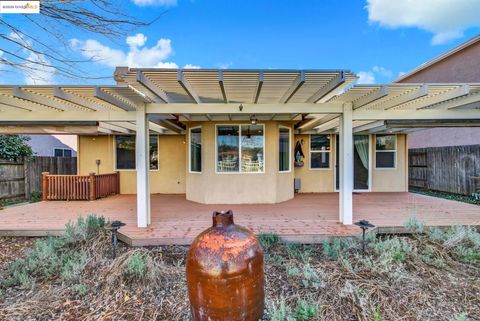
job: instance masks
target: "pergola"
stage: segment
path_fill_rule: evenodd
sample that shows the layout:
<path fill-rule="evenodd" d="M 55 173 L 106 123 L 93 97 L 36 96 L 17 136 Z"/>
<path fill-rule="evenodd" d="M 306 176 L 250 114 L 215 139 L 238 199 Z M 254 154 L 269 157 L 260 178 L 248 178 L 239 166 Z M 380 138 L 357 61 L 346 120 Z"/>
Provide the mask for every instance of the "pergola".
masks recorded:
<path fill-rule="evenodd" d="M 406 133 L 419 128 L 435 126 L 477 126 L 480 122 L 480 84 L 419 84 L 353 85 L 356 79 L 354 74 L 345 70 L 275 70 L 143 69 L 118 67 L 115 73 L 116 86 L 0 86 L 0 133 L 30 133 L 115 134 L 136 134 L 137 206 L 137 221 L 139 228 L 150 225 L 149 168 L 148 133 L 153 132 L 161 134 L 183 134 L 186 121 L 200 121 L 249 120 L 253 114 L 260 121 L 274 120 L 295 121 L 297 133 L 307 133 L 338 132 L 341 144 L 340 157 L 340 207 L 339 220 L 345 224 L 352 224 L 353 163 L 353 133 Z"/>

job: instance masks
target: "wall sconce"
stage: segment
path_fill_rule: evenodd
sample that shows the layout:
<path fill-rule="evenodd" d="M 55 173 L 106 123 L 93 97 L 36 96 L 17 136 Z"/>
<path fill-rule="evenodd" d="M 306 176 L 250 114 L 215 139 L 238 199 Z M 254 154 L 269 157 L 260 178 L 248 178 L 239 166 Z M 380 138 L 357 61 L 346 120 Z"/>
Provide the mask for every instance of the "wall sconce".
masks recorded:
<path fill-rule="evenodd" d="M 252 125 L 256 125 L 258 120 L 254 114 L 250 116 L 250 121 Z"/>

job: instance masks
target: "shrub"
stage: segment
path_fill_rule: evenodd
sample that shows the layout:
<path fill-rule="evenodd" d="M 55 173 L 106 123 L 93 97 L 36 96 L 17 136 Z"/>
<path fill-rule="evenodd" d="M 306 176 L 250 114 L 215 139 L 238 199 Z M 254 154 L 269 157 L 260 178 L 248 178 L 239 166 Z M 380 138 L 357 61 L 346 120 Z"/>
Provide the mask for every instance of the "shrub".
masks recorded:
<path fill-rule="evenodd" d="M 326 240 L 323 243 L 323 255 L 332 260 L 336 260 L 345 252 L 350 250 L 354 248 L 358 248 L 358 242 L 351 238 L 335 238 L 332 243 L 331 243 Z"/>
<path fill-rule="evenodd" d="M 146 269 L 146 262 L 145 258 L 143 254 L 139 252 L 137 252 L 130 256 L 127 265 L 127 274 L 135 278 L 140 279 L 145 275 Z"/>
<path fill-rule="evenodd" d="M 262 247 L 265 251 L 267 251 L 273 247 L 275 245 L 281 242 L 281 238 L 276 234 L 272 233 L 260 233 L 257 237 Z"/>
<path fill-rule="evenodd" d="M 412 215 L 406 222 L 405 220 L 404 226 L 409 232 L 417 234 L 420 234 L 424 232 L 425 224 L 424 222 L 417 219 L 416 215 Z"/>
<path fill-rule="evenodd" d="M 304 300 L 299 300 L 297 304 L 297 306 L 294 313 L 295 319 L 299 321 L 307 321 L 317 316 L 318 310 L 317 306 Z"/>
<path fill-rule="evenodd" d="M 311 255 L 313 251 L 313 247 L 309 245 L 297 243 L 287 243 L 286 246 L 286 251 L 290 258 L 299 258 L 303 260 L 303 261 L 307 261 L 308 259 Z"/>
<path fill-rule="evenodd" d="M 467 314 L 462 313 L 460 314 L 458 314 L 454 316 L 454 317 L 449 320 L 451 321 L 470 321 L 470 319 L 465 315 Z"/>
<path fill-rule="evenodd" d="M 88 288 L 85 284 L 81 283 L 77 284 L 74 284 L 72 287 L 73 291 L 79 296 L 81 297 L 85 296 L 88 292 Z"/>
<path fill-rule="evenodd" d="M 76 224 L 68 224 L 64 235 L 57 237 L 52 236 L 42 239 L 38 239 L 31 250 L 25 258 L 21 258 L 16 260 L 9 265 L 9 270 L 10 278 L 2 284 L 8 286 L 19 285 L 24 288 L 31 287 L 36 280 L 45 280 L 56 277 L 59 277 L 70 282 L 79 280 L 88 260 L 87 254 L 83 252 L 78 243 L 84 241 L 93 239 L 105 225 L 105 218 L 92 215 L 83 220 L 81 217 Z"/>
<path fill-rule="evenodd" d="M 67 223 L 64 235 L 63 236 L 64 240 L 68 243 L 74 243 L 89 240 L 98 235 L 99 231 L 105 232 L 106 221 L 104 217 L 93 215 L 88 215 L 84 220 L 82 216 L 78 218 L 76 223 L 72 225 L 72 222 Z"/>
<path fill-rule="evenodd" d="M 284 297 L 281 297 L 280 301 L 278 305 L 270 301 L 268 305 L 267 303 L 267 308 L 270 316 L 270 320 L 273 321 L 295 321 L 292 310 L 291 309 L 286 303 Z"/>
<path fill-rule="evenodd" d="M 42 199 L 42 192 L 37 191 L 33 191 L 32 193 L 31 191 L 30 198 L 30 202 L 34 203 L 35 202 L 40 202 Z"/>

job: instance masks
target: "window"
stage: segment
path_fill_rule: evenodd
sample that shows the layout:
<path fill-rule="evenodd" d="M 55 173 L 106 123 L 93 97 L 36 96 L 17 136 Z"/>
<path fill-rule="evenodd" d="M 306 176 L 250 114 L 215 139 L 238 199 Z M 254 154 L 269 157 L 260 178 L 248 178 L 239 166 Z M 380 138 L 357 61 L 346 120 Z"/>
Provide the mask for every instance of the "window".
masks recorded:
<path fill-rule="evenodd" d="M 330 139 L 330 135 L 310 135 L 310 169 L 326 169 L 330 168 L 330 154 L 331 148 Z"/>
<path fill-rule="evenodd" d="M 190 144 L 190 172 L 202 172 L 202 131 L 200 127 L 195 128 L 190 128 L 190 138 L 189 140 Z"/>
<path fill-rule="evenodd" d="M 59 148 L 54 148 L 54 156 L 57 157 L 72 157 L 72 151 L 71 149 Z"/>
<path fill-rule="evenodd" d="M 396 168 L 396 135 L 376 135 L 376 168 Z"/>
<path fill-rule="evenodd" d="M 135 136 L 119 135 L 121 136 L 115 136 L 116 156 L 116 170 L 132 170 L 136 168 L 135 143 Z M 150 170 L 158 170 L 158 135 L 150 135 Z"/>
<path fill-rule="evenodd" d="M 219 125 L 217 128 L 217 172 L 222 173 L 257 173 L 264 172 L 264 129 L 263 125 Z"/>
<path fill-rule="evenodd" d="M 291 158 L 290 153 L 291 153 L 290 142 L 291 138 L 290 137 L 290 128 L 280 127 L 279 130 L 279 171 L 282 172 L 286 172 L 290 171 Z"/>

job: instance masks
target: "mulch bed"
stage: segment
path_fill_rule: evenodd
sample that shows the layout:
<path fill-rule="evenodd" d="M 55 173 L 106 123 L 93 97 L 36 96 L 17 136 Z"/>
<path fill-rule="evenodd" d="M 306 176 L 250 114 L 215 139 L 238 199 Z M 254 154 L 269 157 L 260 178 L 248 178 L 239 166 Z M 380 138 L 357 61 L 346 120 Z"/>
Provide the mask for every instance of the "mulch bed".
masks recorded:
<path fill-rule="evenodd" d="M 282 305 L 286 306 L 284 315 L 297 316 L 295 320 L 380 320 L 480 320 L 480 268 L 453 260 L 446 251 L 435 253 L 445 261 L 445 267 L 437 268 L 418 260 L 406 259 L 400 263 L 384 262 L 380 260 L 364 260 L 356 249 L 348 251 L 348 255 L 334 260 L 325 257 L 322 245 L 304 246 L 287 246 L 281 243 L 273 243 L 266 250 L 266 277 L 267 311 L 265 320 L 282 321 Z M 116 262 L 110 258 L 108 237 L 104 237 L 96 245 L 79 282 L 88 290 L 81 295 L 75 289 L 75 285 L 57 276 L 37 283 L 30 288 L 12 287 L 0 287 L 0 320 L 190 320 L 185 278 L 185 260 L 187 247 L 179 246 L 156 247 L 145 249 L 133 249 L 121 245 Z M 6 265 L 19 256 L 34 243 L 32 238 L 0 238 L 0 278 L 7 278 Z M 125 263 L 134 253 L 149 256 L 148 267 L 152 272 L 141 279 L 131 279 L 125 276 Z M 422 247 L 432 245 L 428 241 L 405 237 L 405 243 L 420 251 Z M 315 314 L 301 319 L 300 301 L 315 306 Z"/>

